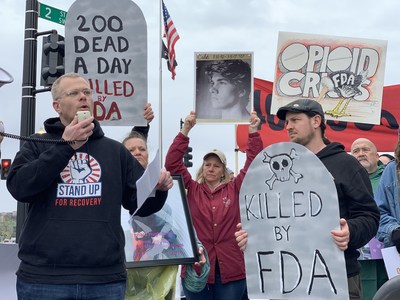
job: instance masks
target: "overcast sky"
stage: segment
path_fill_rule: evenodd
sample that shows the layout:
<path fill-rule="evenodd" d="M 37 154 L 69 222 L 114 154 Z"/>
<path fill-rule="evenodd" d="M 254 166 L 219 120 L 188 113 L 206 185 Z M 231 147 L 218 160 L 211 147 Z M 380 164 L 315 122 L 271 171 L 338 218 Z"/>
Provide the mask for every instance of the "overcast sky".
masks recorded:
<path fill-rule="evenodd" d="M 159 17 L 159 0 L 139 0 L 135 1 L 143 11 L 148 27 L 148 94 L 157 118 L 152 123 L 149 143 L 152 153 L 158 148 L 162 148 L 164 155 L 173 139 L 179 130 L 179 120 L 187 115 L 194 106 L 194 53 L 225 51 L 246 52 L 250 51 L 254 53 L 254 77 L 273 81 L 277 40 L 279 31 L 293 32 L 388 40 L 385 77 L 385 85 L 399 84 L 400 54 L 400 19 L 398 15 L 400 8 L 400 1 L 390 0 L 362 0 L 355 1 L 343 0 L 329 1 L 307 0 L 298 1 L 292 0 L 164 0 L 181 38 L 176 45 L 177 65 L 175 82 L 171 79 L 163 60 L 162 101 L 162 108 L 159 107 L 159 61 L 158 57 Z M 12 74 L 14 82 L 0 88 L 0 120 L 4 121 L 6 133 L 20 134 L 21 96 L 21 89 L 25 8 L 25 1 L 3 0 L 0 12 L 0 34 L 1 44 L 0 67 Z M 235 170 L 235 128 L 233 124 L 199 124 L 191 131 L 191 145 L 194 150 L 194 164 L 193 173 L 199 167 L 202 157 L 208 149 L 219 148 L 227 154 L 228 165 Z M 42 129 L 44 120 L 55 115 L 51 105 L 51 98 L 48 92 L 37 97 L 36 112 L 36 130 Z M 0 181 L 0 212 L 16 210 L 16 203 L 9 194 L 4 181 Z M 2 158 L 13 158 L 20 147 L 18 141 L 6 138 L 1 145 Z M 129 133 L 131 127 L 106 127 L 105 131 L 108 136 L 120 140 Z M 64 36 L 64 27 L 39 18 L 38 31 L 56 29 Z M 42 0 L 43 3 L 66 11 L 74 1 Z M 162 145 L 159 145 L 159 117 L 162 111 Z M 244 154 L 239 154 L 239 168 L 243 165 Z M 38 50 L 40 63 L 41 39 L 39 39 Z"/>

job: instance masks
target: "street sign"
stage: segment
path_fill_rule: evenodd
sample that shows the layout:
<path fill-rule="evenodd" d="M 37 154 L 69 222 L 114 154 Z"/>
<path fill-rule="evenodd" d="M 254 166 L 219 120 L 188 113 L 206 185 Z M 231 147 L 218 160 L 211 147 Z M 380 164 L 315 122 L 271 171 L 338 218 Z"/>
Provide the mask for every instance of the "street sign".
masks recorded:
<path fill-rule="evenodd" d="M 67 13 L 68 12 L 40 3 L 39 4 L 39 17 L 56 23 L 63 25 L 65 24 L 65 20 Z"/>

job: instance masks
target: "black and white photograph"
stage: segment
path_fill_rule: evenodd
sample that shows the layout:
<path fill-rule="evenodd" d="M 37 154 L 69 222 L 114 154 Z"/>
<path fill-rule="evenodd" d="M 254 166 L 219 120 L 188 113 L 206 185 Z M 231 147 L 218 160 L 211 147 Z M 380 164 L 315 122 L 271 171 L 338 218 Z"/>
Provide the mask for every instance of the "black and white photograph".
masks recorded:
<path fill-rule="evenodd" d="M 161 210 L 147 217 L 129 216 L 129 212 L 124 212 L 121 219 L 125 234 L 126 243 L 125 248 L 126 263 L 128 268 L 167 265 L 174 265 L 192 263 L 196 262 L 198 259 L 196 240 L 187 204 L 186 194 L 184 189 L 183 182 L 180 175 L 173 175 L 174 184 L 173 188 L 169 191 L 167 200 Z"/>
<path fill-rule="evenodd" d="M 196 86 L 195 93 L 195 109 L 198 122 L 231 122 L 240 123 L 249 121 L 253 100 L 253 88 L 252 63 L 253 57 L 252 53 L 195 53 L 195 82 Z"/>

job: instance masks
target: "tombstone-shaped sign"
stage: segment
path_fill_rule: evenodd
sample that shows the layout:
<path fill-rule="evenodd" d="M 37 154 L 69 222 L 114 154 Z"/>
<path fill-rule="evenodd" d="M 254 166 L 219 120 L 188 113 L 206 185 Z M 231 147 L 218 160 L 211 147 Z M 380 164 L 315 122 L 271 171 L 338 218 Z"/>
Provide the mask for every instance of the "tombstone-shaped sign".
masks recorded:
<path fill-rule="evenodd" d="M 81 74 L 88 80 L 93 91 L 94 105 L 94 116 L 102 125 L 119 126 L 146 125 L 143 115 L 144 106 L 147 101 L 147 27 L 142 11 L 135 3 L 129 0 L 110 1 L 106 0 L 78 0 L 73 3 L 68 12 L 65 24 L 65 66 L 66 72 L 75 72 Z"/>
<path fill-rule="evenodd" d="M 331 175 L 319 159 L 305 147 L 295 143 L 277 143 L 266 148 L 258 154 L 250 166 L 244 179 L 240 193 L 242 226 L 248 233 L 249 237 L 245 257 L 249 299 L 348 299 L 347 277 L 343 252 L 336 246 L 330 234 L 331 230 L 339 228 L 339 209 L 336 189 Z"/>

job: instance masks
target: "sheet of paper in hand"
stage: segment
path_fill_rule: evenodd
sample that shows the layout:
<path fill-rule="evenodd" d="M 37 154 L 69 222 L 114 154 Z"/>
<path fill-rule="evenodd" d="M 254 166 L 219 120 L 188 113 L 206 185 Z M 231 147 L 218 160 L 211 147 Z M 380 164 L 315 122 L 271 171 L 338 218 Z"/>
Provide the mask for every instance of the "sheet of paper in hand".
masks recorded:
<path fill-rule="evenodd" d="M 318 158 L 306 148 L 296 143 L 278 143 L 267 147 L 256 156 L 249 168 L 243 182 L 240 192 L 242 226 L 248 233 L 248 243 L 245 255 L 248 291 L 250 299 L 348 299 L 348 290 L 344 254 L 335 244 L 330 234 L 330 230 L 339 228 L 339 212 L 337 194 L 332 176 Z"/>

